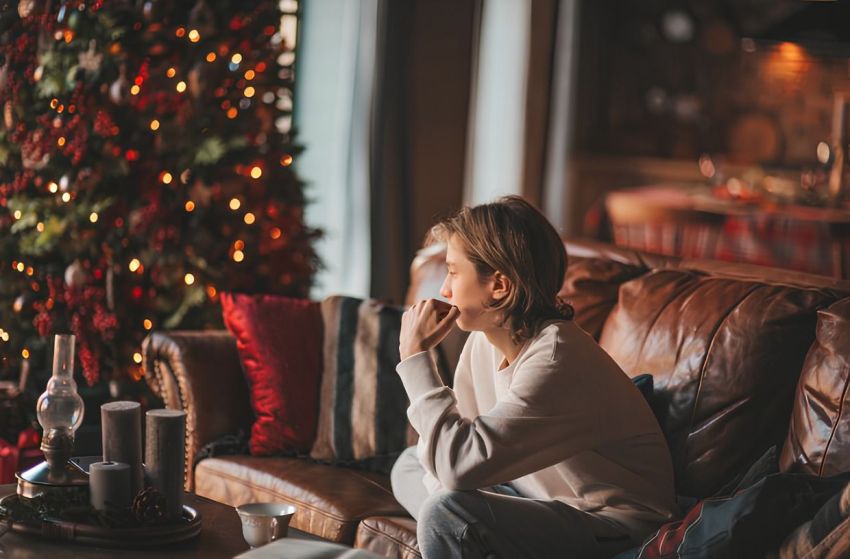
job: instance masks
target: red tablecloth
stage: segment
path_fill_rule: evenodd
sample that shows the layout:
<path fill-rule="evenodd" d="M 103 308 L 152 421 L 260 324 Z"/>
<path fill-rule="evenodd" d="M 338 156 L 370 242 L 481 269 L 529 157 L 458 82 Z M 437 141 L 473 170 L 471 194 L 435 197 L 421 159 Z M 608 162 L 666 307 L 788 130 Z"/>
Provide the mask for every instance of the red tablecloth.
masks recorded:
<path fill-rule="evenodd" d="M 785 268 L 850 280 L 850 210 L 758 203 L 748 203 L 720 200 L 712 196 L 708 188 L 692 185 L 671 185 L 667 184 L 610 192 L 604 200 L 605 219 L 610 225 L 610 233 L 615 244 L 641 250 L 687 258 L 701 258 L 750 263 Z"/>
<path fill-rule="evenodd" d="M 14 482 L 15 478 L 14 476 L 18 468 L 19 450 L 16 446 L 0 438 L 0 484 L 6 484 Z"/>
<path fill-rule="evenodd" d="M 0 485 L 15 482 L 15 473 L 29 468 L 44 459 L 43 452 L 39 449 L 40 443 L 40 434 L 29 426 L 19 434 L 17 444 L 13 444 L 0 437 Z"/>

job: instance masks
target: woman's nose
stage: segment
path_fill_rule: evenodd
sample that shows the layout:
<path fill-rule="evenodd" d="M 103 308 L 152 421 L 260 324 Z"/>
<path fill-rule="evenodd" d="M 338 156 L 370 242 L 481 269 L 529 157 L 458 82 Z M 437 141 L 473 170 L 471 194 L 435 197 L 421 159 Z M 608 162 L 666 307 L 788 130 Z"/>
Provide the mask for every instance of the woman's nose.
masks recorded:
<path fill-rule="evenodd" d="M 441 287 L 439 292 L 441 296 L 447 299 L 451 299 L 451 291 L 448 284 L 449 282 L 448 274 Z"/>

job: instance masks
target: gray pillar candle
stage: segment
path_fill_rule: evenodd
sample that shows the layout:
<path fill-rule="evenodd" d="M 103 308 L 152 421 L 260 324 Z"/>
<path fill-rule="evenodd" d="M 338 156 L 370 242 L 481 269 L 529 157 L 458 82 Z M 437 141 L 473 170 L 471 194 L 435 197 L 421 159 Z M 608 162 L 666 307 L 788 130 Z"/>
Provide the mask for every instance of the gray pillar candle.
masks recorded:
<path fill-rule="evenodd" d="M 117 510 L 130 508 L 131 502 L 131 491 L 130 468 L 128 464 L 116 462 L 95 462 L 89 466 L 90 503 L 97 510 L 103 510 L 108 509 Z"/>
<path fill-rule="evenodd" d="M 167 519 L 178 519 L 182 513 L 182 506 L 185 454 L 185 435 L 186 415 L 184 411 L 169 409 L 159 409 L 146 412 L 146 438 L 145 465 L 151 484 L 155 488 L 165 497 Z"/>
<path fill-rule="evenodd" d="M 103 462 L 122 462 L 128 464 L 130 469 L 131 499 L 144 487 L 142 463 L 141 428 L 141 407 L 139 403 L 127 401 L 118 401 L 101 405 L 103 456 Z"/>

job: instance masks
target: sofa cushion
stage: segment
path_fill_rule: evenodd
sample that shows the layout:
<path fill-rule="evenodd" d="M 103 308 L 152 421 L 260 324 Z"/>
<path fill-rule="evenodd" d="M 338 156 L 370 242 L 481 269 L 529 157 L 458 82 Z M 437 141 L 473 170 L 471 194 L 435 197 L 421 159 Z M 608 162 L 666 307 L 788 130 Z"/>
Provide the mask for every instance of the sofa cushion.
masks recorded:
<path fill-rule="evenodd" d="M 646 273 L 647 269 L 640 266 L 603 259 L 576 257 L 570 256 L 563 284 L 558 296 L 572 306 L 575 312 L 575 320 L 578 325 L 598 340 L 606 319 L 617 301 L 619 288 L 622 283 Z"/>
<path fill-rule="evenodd" d="M 291 527 L 311 533 L 331 541 L 348 544 L 353 544 L 357 522 L 368 516 L 397 516 L 407 514 L 393 497 L 388 477 L 375 473 L 314 463 L 303 459 L 266 457 L 232 456 L 201 460 L 195 470 L 196 494 L 234 506 L 252 502 L 281 502 L 294 504 L 298 509 L 291 522 Z"/>
<path fill-rule="evenodd" d="M 378 516 L 365 518 L 357 528 L 354 546 L 361 549 L 366 549 L 385 557 L 390 557 L 398 559 L 422 559 L 417 543 L 416 521 L 409 517 L 400 517 Z"/>
<path fill-rule="evenodd" d="M 773 474 L 728 497 L 703 499 L 687 512 L 682 519 L 667 523 L 646 539 L 640 547 L 619 555 L 615 559 L 741 558 L 757 558 L 776 557 L 775 552 L 786 537 L 807 520 L 815 516 L 824 505 L 839 498 L 848 482 L 839 478 L 819 478 L 788 474 Z M 826 558 L 826 555 L 792 555 L 798 559 Z M 838 506 L 833 506 L 831 512 L 838 513 Z"/>
<path fill-rule="evenodd" d="M 834 297 L 825 291 L 711 276 L 685 270 L 657 270 L 622 285 L 619 300 L 604 326 L 600 343 L 631 377 L 644 372 L 654 374 L 656 391 L 666 398 L 668 411 L 664 428 L 673 457 L 678 493 L 697 497 L 709 496 L 755 461 L 770 446 L 784 443 L 795 386 L 807 349 L 813 340 L 817 309 L 828 306 Z"/>
<path fill-rule="evenodd" d="M 816 339 L 807 356 L 797 387 L 790 426 L 780 462 L 783 471 L 804 472 L 822 476 L 829 476 L 850 471 L 850 367 L 850 298 L 842 300 L 819 312 L 816 330 Z"/>
<path fill-rule="evenodd" d="M 321 354 L 322 324 L 318 304 L 310 301 L 270 295 L 252 295 L 221 293 L 221 299 L 224 323 L 236 339 L 242 366 L 249 388 L 255 420 L 251 430 L 250 450 L 253 455 L 270 455 L 309 449 L 315 435 L 318 412 L 318 390 L 321 371 Z"/>
<path fill-rule="evenodd" d="M 320 304 L 325 327 L 323 371 L 321 385 L 317 436 L 310 452 L 312 458 L 333 463 L 354 464 L 387 474 L 400 452 L 415 442 L 407 418 L 408 399 L 395 369 L 399 361 L 399 335 L 403 310 L 374 301 L 333 295 Z"/>

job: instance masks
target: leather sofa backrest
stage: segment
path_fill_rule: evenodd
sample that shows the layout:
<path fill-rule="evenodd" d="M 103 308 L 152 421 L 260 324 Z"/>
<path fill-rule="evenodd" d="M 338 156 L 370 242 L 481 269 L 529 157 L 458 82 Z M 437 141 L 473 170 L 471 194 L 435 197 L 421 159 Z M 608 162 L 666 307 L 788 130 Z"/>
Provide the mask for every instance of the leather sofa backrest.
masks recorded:
<path fill-rule="evenodd" d="M 678 269 L 660 269 L 646 274 L 621 285 L 618 302 L 603 327 L 600 343 L 631 377 L 645 372 L 654 375 L 657 390 L 667 403 L 667 417 L 663 427 L 669 442 L 677 476 L 677 492 L 701 498 L 712 494 L 762 455 L 771 445 L 782 445 L 786 436 L 793 395 L 804 359 L 813 340 L 817 309 L 827 307 L 836 297 L 829 290 L 743 280 Z"/>
<path fill-rule="evenodd" d="M 709 495 L 774 444 L 783 445 L 782 469 L 827 475 L 850 470 L 850 361 L 850 322 L 850 299 L 819 310 L 850 294 L 850 282 L 758 266 L 712 261 L 683 260 L 594 242 L 565 240 L 569 264 L 560 296 L 575 307 L 577 323 L 596 337 L 630 375 L 652 372 L 660 394 L 668 399 L 665 426 L 677 467 L 679 491 L 697 496 Z M 435 295 L 445 275 L 444 252 L 440 247 L 425 247 L 411 266 L 411 284 L 407 303 Z M 457 337 L 449 358 L 454 364 L 466 336 L 457 331 Z M 607 326 L 608 317 L 618 301 L 620 286 L 625 283 L 625 299 Z M 817 340 L 808 352 L 814 337 L 817 312 Z"/>
<path fill-rule="evenodd" d="M 845 298 L 818 313 L 816 339 L 805 360 L 794 399 L 794 405 L 787 437 L 780 461 L 781 470 L 809 473 L 821 476 L 829 476 L 850 471 L 850 362 L 850 298 Z"/>
<path fill-rule="evenodd" d="M 598 341 L 604 323 L 617 301 L 619 287 L 623 283 L 646 273 L 647 269 L 641 266 L 602 259 L 577 257 L 571 256 L 565 276 L 565 280 L 558 296 L 572 306 L 575 312 L 574 321 Z"/>
<path fill-rule="evenodd" d="M 645 269 L 677 267 L 682 260 L 680 257 L 656 254 L 594 241 L 573 239 L 564 239 L 564 244 L 569 259 L 578 258 L 590 258 L 604 260 Z"/>
<path fill-rule="evenodd" d="M 621 284 L 644 274 L 653 268 L 678 266 L 680 259 L 676 257 L 649 254 L 634 250 L 591 241 L 565 240 L 564 245 L 568 255 L 568 264 L 563 285 L 558 296 L 571 305 L 575 311 L 575 322 L 598 340 L 605 322 L 618 299 L 618 291 Z"/>

